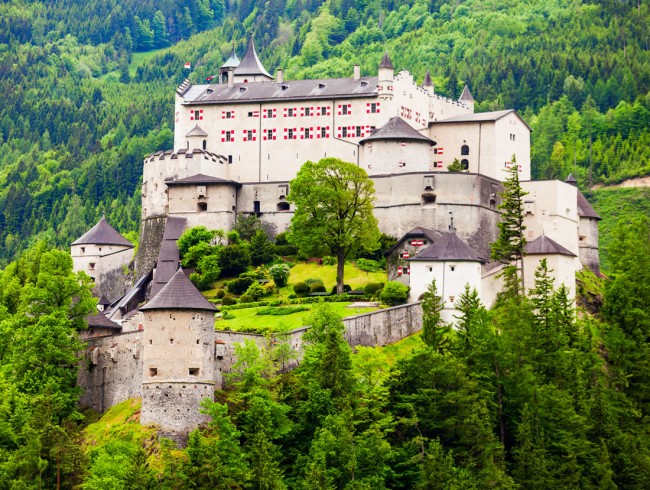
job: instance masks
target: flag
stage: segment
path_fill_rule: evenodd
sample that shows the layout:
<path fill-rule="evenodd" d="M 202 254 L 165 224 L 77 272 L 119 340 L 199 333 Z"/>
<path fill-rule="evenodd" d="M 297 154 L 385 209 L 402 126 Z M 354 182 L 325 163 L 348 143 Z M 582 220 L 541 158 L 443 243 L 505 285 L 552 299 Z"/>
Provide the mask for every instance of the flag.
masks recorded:
<path fill-rule="evenodd" d="M 187 70 L 191 69 L 191 64 L 190 62 L 186 62 L 184 65 L 184 69 L 188 69 Z"/>
<path fill-rule="evenodd" d="M 214 76 L 210 76 L 206 78 L 206 82 L 207 80 L 208 82 L 214 79 L 216 77 Z"/>

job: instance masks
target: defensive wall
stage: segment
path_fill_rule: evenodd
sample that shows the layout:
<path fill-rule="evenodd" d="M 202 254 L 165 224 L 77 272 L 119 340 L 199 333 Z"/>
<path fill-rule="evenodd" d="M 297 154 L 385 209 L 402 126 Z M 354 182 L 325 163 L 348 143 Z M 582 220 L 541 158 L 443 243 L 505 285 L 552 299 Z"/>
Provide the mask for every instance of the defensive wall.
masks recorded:
<path fill-rule="evenodd" d="M 78 383 L 85 390 L 79 405 L 102 412 L 126 399 L 142 397 L 143 365 L 142 357 L 144 330 L 137 330 L 105 337 L 88 339 L 86 355 L 79 368 Z M 345 338 L 352 347 L 361 346 L 382 346 L 394 343 L 422 329 L 422 305 L 418 302 L 345 318 L 343 322 L 345 326 Z M 236 360 L 235 345 L 250 340 L 263 347 L 270 342 L 288 342 L 299 357 L 302 350 L 302 336 L 309 327 L 300 327 L 275 338 L 269 338 L 253 333 L 226 331 L 214 331 L 215 343 L 215 387 L 224 388 L 226 380 L 224 374 L 230 372 Z M 287 361 L 285 369 L 290 369 L 296 366 L 300 357 Z"/>

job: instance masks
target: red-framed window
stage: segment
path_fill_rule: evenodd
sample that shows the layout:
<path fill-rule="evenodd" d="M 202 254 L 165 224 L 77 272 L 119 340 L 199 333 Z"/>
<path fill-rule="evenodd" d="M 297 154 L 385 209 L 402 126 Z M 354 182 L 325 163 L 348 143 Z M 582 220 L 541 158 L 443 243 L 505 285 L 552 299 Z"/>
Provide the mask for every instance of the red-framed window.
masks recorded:
<path fill-rule="evenodd" d="M 263 139 L 264 141 L 271 140 L 276 140 L 276 129 L 267 129 L 263 131 Z"/>
<path fill-rule="evenodd" d="M 379 113 L 381 112 L 380 107 L 380 103 L 378 102 L 370 102 L 372 103 L 367 103 L 367 106 L 366 113 Z"/>
<path fill-rule="evenodd" d="M 277 116 L 277 109 L 264 109 L 263 112 L 263 118 L 276 118 Z"/>
<path fill-rule="evenodd" d="M 252 129 L 248 130 L 243 130 L 243 141 L 256 141 L 257 137 L 256 129 Z"/>
<path fill-rule="evenodd" d="M 203 111 L 202 109 L 200 110 L 194 110 L 190 111 L 190 120 L 194 121 L 195 120 L 203 120 Z"/>
<path fill-rule="evenodd" d="M 235 117 L 235 112 L 234 110 L 230 110 L 228 111 L 222 111 L 222 119 L 234 119 Z"/>
<path fill-rule="evenodd" d="M 235 131 L 233 130 L 222 130 L 221 133 L 221 142 L 234 142 L 235 140 Z"/>
<path fill-rule="evenodd" d="M 339 104 L 337 110 L 337 114 L 340 115 L 348 115 L 352 114 L 351 108 L 351 104 Z"/>

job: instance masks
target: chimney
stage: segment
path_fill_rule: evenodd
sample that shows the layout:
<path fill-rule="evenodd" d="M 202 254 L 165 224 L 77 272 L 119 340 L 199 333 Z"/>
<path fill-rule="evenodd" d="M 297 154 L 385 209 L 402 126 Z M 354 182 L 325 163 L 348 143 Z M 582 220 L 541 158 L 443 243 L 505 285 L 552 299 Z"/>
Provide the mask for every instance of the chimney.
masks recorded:
<path fill-rule="evenodd" d="M 355 80 L 359 80 L 360 78 L 360 65 L 356 64 L 354 66 L 354 72 L 353 79 Z"/>
<path fill-rule="evenodd" d="M 234 71 L 233 69 L 229 69 L 228 72 L 228 86 L 229 88 L 233 87 L 234 83 Z"/>
<path fill-rule="evenodd" d="M 277 71 L 276 78 L 276 82 L 279 83 L 283 83 L 284 81 L 283 69 L 278 68 Z"/>

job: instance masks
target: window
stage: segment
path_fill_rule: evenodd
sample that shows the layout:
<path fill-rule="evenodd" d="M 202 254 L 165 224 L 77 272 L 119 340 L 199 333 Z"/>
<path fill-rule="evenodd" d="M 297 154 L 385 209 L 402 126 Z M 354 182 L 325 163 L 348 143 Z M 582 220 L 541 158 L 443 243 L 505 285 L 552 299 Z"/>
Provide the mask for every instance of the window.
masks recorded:
<path fill-rule="evenodd" d="M 89 270 L 95 270 L 95 263 L 89 263 Z"/>
<path fill-rule="evenodd" d="M 202 212 L 207 212 L 207 203 L 205 202 L 201 202 L 197 203 L 197 212 L 201 213 Z"/>
<path fill-rule="evenodd" d="M 251 130 L 247 130 L 246 136 L 249 141 L 253 140 L 253 131 Z"/>
<path fill-rule="evenodd" d="M 195 120 L 203 120 L 203 110 L 193 110 L 191 111 L 190 112 L 190 120 L 194 121 Z"/>
<path fill-rule="evenodd" d="M 81 247 L 81 253 L 85 253 L 85 247 Z"/>
<path fill-rule="evenodd" d="M 227 133 L 226 131 L 225 138 L 226 136 L 226 141 L 228 142 L 232 141 L 232 134 L 228 131 Z"/>
<path fill-rule="evenodd" d="M 264 117 L 267 118 L 272 118 L 276 117 L 275 109 L 267 109 L 266 111 L 265 109 Z"/>
<path fill-rule="evenodd" d="M 341 137 L 345 138 L 346 137 L 348 136 L 348 131 L 347 127 L 342 127 L 341 130 Z"/>
<path fill-rule="evenodd" d="M 430 204 L 435 204 L 436 200 L 436 194 L 432 193 L 423 193 L 421 197 L 422 199 L 422 203 L 423 205 Z"/>
<path fill-rule="evenodd" d="M 202 149 L 205 150 L 207 149 L 207 140 L 203 140 L 202 145 Z"/>
<path fill-rule="evenodd" d="M 380 103 L 374 102 L 372 103 L 367 103 L 367 108 L 366 112 L 369 113 L 380 113 Z"/>
<path fill-rule="evenodd" d="M 328 132 L 329 126 L 325 127 L 321 127 L 320 130 L 320 137 L 323 138 L 328 138 L 329 136 Z"/>
<path fill-rule="evenodd" d="M 174 339 L 172 338 L 170 338 L 170 344 L 174 344 Z"/>
<path fill-rule="evenodd" d="M 294 117 L 295 112 L 294 108 L 285 108 L 285 117 Z"/>
<path fill-rule="evenodd" d="M 276 129 L 268 129 L 264 131 L 264 135 L 263 139 L 266 140 L 276 140 Z"/>
<path fill-rule="evenodd" d="M 288 128 L 287 131 L 288 139 L 294 139 L 294 129 L 292 128 Z"/>
<path fill-rule="evenodd" d="M 157 372 L 157 368 L 149 368 L 149 375 L 150 377 L 154 377 L 157 376 L 158 370 Z"/>
<path fill-rule="evenodd" d="M 222 130 L 221 135 L 221 142 L 231 142 L 235 141 L 235 139 L 234 130 Z"/>
<path fill-rule="evenodd" d="M 326 107 L 321 107 L 320 110 L 320 114 L 321 116 L 325 116 L 328 115 L 328 108 Z"/>
<path fill-rule="evenodd" d="M 512 134 L 510 134 L 510 139 L 511 141 L 515 141 L 515 134 L 510 133 Z"/>
<path fill-rule="evenodd" d="M 228 164 L 232 164 L 233 162 L 233 157 L 232 155 L 228 155 Z"/>
<path fill-rule="evenodd" d="M 310 128 L 304 128 L 304 136 L 303 134 L 304 139 L 309 139 L 314 136 L 311 133 Z"/>
<path fill-rule="evenodd" d="M 450 271 L 453 272 L 455 271 L 456 267 L 455 265 L 450 265 L 449 268 L 450 266 Z"/>
<path fill-rule="evenodd" d="M 260 201 L 254 201 L 253 203 L 254 209 L 254 213 L 256 214 L 260 214 L 261 212 L 261 208 Z"/>
<path fill-rule="evenodd" d="M 462 159 L 461 162 L 461 170 L 468 170 L 469 168 L 469 163 L 467 159 Z"/>
<path fill-rule="evenodd" d="M 304 115 L 306 116 L 310 116 L 312 115 L 311 110 L 311 108 L 310 107 L 306 107 L 305 109 L 304 107 Z"/>
<path fill-rule="evenodd" d="M 277 205 L 277 211 L 280 212 L 289 211 L 290 209 L 290 204 L 287 202 L 283 202 L 278 202 Z"/>
<path fill-rule="evenodd" d="M 359 137 L 363 136 L 362 129 L 362 127 L 361 126 L 357 126 L 356 129 L 356 136 Z"/>
<path fill-rule="evenodd" d="M 351 104 L 340 104 L 342 105 L 338 105 L 338 115 L 347 115 L 351 114 Z"/>
<path fill-rule="evenodd" d="M 469 155 L 469 146 L 467 145 L 462 145 L 461 150 L 461 155 Z"/>
<path fill-rule="evenodd" d="M 189 375 L 192 376 L 198 376 L 199 374 L 199 368 L 189 368 Z"/>

